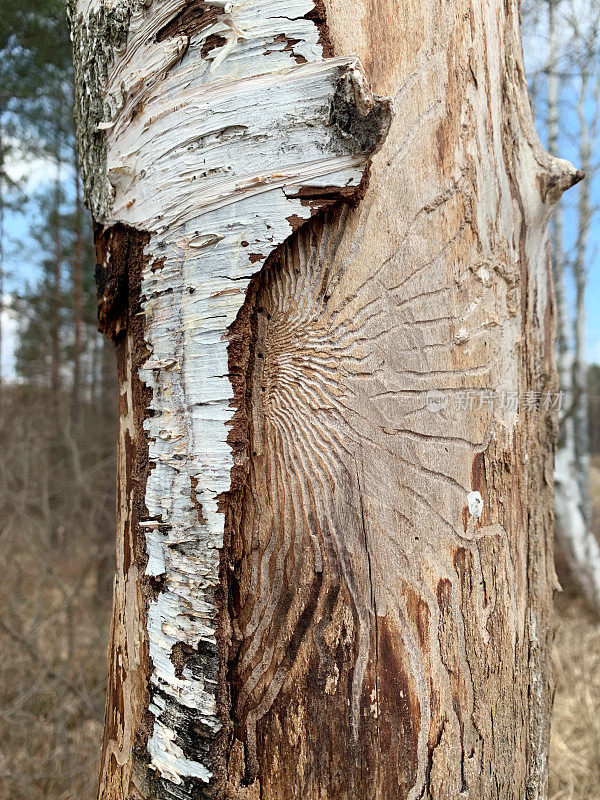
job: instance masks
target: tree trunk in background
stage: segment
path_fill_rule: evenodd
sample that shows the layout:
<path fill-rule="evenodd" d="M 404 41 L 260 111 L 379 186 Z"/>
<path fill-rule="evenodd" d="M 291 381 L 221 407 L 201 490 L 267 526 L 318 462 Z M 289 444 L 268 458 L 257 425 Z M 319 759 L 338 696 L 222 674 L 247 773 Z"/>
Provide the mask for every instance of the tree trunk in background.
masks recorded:
<path fill-rule="evenodd" d="M 109 682 L 99 798 L 227 798 L 231 800 L 539 799 L 545 796 L 549 723 L 552 580 L 552 453 L 557 420 L 548 400 L 555 391 L 553 308 L 547 226 L 554 202 L 579 177 L 571 165 L 545 154 L 534 131 L 523 71 L 517 2 L 476 0 L 397 2 L 284 0 L 234 3 L 169 0 L 152 3 L 80 1 L 70 7 L 78 88 L 78 124 L 85 195 L 96 220 L 100 324 L 116 344 L 120 385 L 118 539 Z"/>
<path fill-rule="evenodd" d="M 58 394 L 61 387 L 61 318 L 62 297 L 61 276 L 63 253 L 61 235 L 61 211 L 62 193 L 60 167 L 61 163 L 60 152 L 60 145 L 56 147 L 56 163 L 57 175 L 55 181 L 54 191 L 53 238 L 54 249 L 51 269 L 52 285 L 51 283 L 52 297 L 50 312 L 50 379 L 51 397 L 58 399 Z"/>
<path fill-rule="evenodd" d="M 73 327 L 74 331 L 73 356 L 72 409 L 72 414 L 74 421 L 78 418 L 81 399 L 82 371 L 83 339 L 83 278 L 84 256 L 83 225 L 83 209 L 79 170 L 76 162 L 74 179 L 75 197 L 75 231 L 73 253 L 72 291 L 73 295 Z"/>
<path fill-rule="evenodd" d="M 101 349 L 100 388 L 100 394 L 96 399 L 99 407 L 103 414 L 111 419 L 113 418 L 113 412 L 118 395 L 117 376 L 115 368 L 115 357 L 114 350 L 109 342 L 103 340 Z"/>
<path fill-rule="evenodd" d="M 589 486 L 590 472 L 590 457 L 587 431 L 588 409 L 586 388 L 587 370 L 585 351 L 586 343 L 586 321 L 585 298 L 587 282 L 587 261 L 589 237 L 593 213 L 590 192 L 591 184 L 588 180 L 583 182 L 579 188 L 577 208 L 578 214 L 578 225 L 575 257 L 573 263 L 573 270 L 576 291 L 575 304 L 573 380 L 576 408 L 574 415 L 575 427 L 575 453 L 582 503 L 582 514 L 589 530 L 592 521 L 591 502 Z M 585 109 L 590 81 L 588 70 L 585 64 L 582 73 L 580 94 L 577 105 L 580 132 L 579 151 L 580 166 L 585 175 L 591 179 L 594 167 L 592 161 L 592 139 Z M 598 560 L 597 591 L 598 610 L 600 610 L 600 556 Z M 598 105 L 596 97 L 596 109 Z"/>
<path fill-rule="evenodd" d="M 579 189 L 578 206 L 578 233 L 574 266 L 576 293 L 574 336 L 574 354 L 570 344 L 569 318 L 565 293 L 565 278 L 567 266 L 563 242 L 563 216 L 560 202 L 554 214 L 552 229 L 552 252 L 558 328 L 557 347 L 557 365 L 563 404 L 555 462 L 555 530 L 560 560 L 565 562 L 571 579 L 596 612 L 600 612 L 600 548 L 591 526 L 591 505 L 589 493 L 589 458 L 587 426 L 586 377 L 584 353 L 585 339 L 585 265 L 587 237 L 591 216 L 589 189 L 590 185 L 591 149 L 584 107 L 587 82 L 583 80 L 577 109 L 581 133 L 580 154 L 582 171 L 589 177 Z M 560 87 L 557 17 L 557 0 L 548 0 L 549 63 L 548 72 L 548 148 L 551 154 L 558 152 Z"/>

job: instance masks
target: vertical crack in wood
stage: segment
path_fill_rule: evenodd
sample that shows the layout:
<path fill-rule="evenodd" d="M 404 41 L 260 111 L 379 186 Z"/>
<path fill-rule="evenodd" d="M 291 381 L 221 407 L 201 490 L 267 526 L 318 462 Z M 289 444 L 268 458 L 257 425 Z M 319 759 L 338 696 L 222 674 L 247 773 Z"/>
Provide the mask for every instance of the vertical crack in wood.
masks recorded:
<path fill-rule="evenodd" d="M 359 501 L 362 528 L 364 540 L 365 551 L 367 555 L 368 565 L 368 574 L 371 600 L 373 611 L 375 634 L 374 648 L 375 658 L 374 670 L 375 692 L 375 717 L 378 722 L 380 712 L 379 695 L 379 666 L 378 662 L 379 650 L 378 619 L 376 593 L 373 578 L 373 567 L 369 545 L 362 492 L 358 468 L 358 464 L 356 462 L 356 477 Z M 353 710 L 353 728 L 356 736 L 359 722 L 357 710 Z"/>

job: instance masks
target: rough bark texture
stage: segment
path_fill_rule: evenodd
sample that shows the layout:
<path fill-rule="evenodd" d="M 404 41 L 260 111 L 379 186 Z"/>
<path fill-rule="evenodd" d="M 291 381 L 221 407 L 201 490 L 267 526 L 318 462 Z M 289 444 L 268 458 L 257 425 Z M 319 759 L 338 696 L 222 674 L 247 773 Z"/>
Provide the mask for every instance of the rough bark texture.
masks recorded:
<path fill-rule="evenodd" d="M 147 740 L 153 724 L 148 712 L 147 678 L 149 669 L 147 637 L 143 630 L 149 602 L 156 588 L 151 580 L 143 578 L 147 558 L 143 530 L 139 523 L 148 518 L 145 496 L 148 469 L 148 443 L 143 426 L 151 395 L 139 378 L 139 372 L 148 355 L 145 343 L 140 288 L 142 272 L 149 259 L 143 254 L 149 235 L 116 224 L 106 231 L 96 228 L 98 307 L 100 329 L 116 343 L 119 393 L 119 429 L 117 455 L 117 542 L 112 624 L 109 646 L 109 674 L 99 787 L 99 798 L 131 798 L 125 789 L 131 784 L 134 761 L 139 772 L 147 762 Z M 110 268 L 101 267 L 109 261 Z"/>
<path fill-rule="evenodd" d="M 120 518 L 110 683 L 99 795 L 101 799 L 210 797 L 250 800 L 406 798 L 543 799 L 549 723 L 552 566 L 551 540 L 553 413 L 501 401 L 513 393 L 556 391 L 547 225 L 553 203 L 576 178 L 573 167 L 544 153 L 533 128 L 523 72 L 516 2 L 369 0 L 123 3 L 110 7 L 82 0 L 71 10 L 79 91 L 79 133 L 86 195 L 99 224 L 99 308 L 102 327 L 117 340 L 121 375 Z"/>

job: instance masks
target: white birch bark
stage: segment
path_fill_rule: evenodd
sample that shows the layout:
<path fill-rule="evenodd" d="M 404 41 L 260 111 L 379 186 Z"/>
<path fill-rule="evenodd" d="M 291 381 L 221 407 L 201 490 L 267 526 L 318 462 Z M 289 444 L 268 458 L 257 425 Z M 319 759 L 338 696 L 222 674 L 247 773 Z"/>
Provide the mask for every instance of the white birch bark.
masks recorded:
<path fill-rule="evenodd" d="M 589 66 L 583 58 L 577 65 L 582 77 L 577 108 L 580 139 L 580 165 L 588 180 L 579 188 L 578 209 L 578 230 L 573 268 L 576 282 L 576 296 L 573 337 L 569 336 L 569 316 L 565 294 L 565 277 L 568 266 L 563 243 L 563 215 L 560 203 L 554 214 L 552 235 L 553 265 L 558 324 L 557 364 L 563 401 L 562 415 L 555 461 L 555 512 L 557 541 L 573 581 L 593 608 L 600 613 L 600 547 L 591 527 L 591 506 L 589 492 L 589 455 L 587 444 L 586 372 L 584 351 L 585 335 L 585 266 L 588 232 L 591 219 L 589 188 L 591 162 L 590 131 L 584 108 L 588 81 L 585 76 Z M 549 57 L 548 80 L 548 149 L 552 154 L 558 151 L 560 107 L 559 46 L 561 33 L 558 29 L 556 0 L 548 0 Z M 573 33 L 580 49 L 585 50 L 585 41 L 577 25 L 576 17 L 572 16 Z"/>

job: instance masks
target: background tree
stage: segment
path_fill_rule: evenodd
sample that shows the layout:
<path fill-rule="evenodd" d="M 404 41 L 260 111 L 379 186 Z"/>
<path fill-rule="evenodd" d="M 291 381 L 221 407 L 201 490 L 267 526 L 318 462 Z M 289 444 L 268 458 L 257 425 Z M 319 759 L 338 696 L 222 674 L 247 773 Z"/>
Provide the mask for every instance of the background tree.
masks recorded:
<path fill-rule="evenodd" d="M 574 202 L 561 201 L 552 221 L 553 273 L 557 305 L 558 338 L 557 359 L 563 401 L 555 471 L 555 505 L 557 542 L 562 555 L 559 564 L 567 567 L 569 576 L 598 614 L 600 610 L 600 548 L 593 527 L 590 487 L 590 440 L 588 434 L 588 408 L 586 386 L 586 313 L 585 308 L 587 276 L 596 253 L 589 246 L 590 229 L 598 210 L 592 199 L 599 163 L 592 157 L 598 143 L 600 72 L 599 59 L 600 3 L 586 3 L 584 15 L 581 4 L 571 0 L 530 0 L 525 6 L 526 30 L 530 38 L 539 43 L 530 48 L 533 64 L 531 80 L 539 126 L 546 133 L 548 150 L 555 154 L 565 149 L 572 153 L 586 175 L 586 180 L 578 187 Z M 565 237 L 565 217 L 575 236 Z"/>
<path fill-rule="evenodd" d="M 597 422 L 600 418 L 600 365 L 595 364 L 591 364 L 588 369 L 588 377 L 587 381 L 588 391 L 588 405 L 589 411 L 588 430 L 588 434 L 590 446 L 590 452 L 595 456 L 600 456 L 600 427 Z"/>

